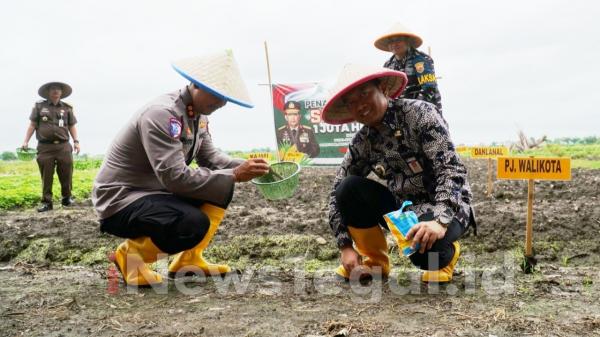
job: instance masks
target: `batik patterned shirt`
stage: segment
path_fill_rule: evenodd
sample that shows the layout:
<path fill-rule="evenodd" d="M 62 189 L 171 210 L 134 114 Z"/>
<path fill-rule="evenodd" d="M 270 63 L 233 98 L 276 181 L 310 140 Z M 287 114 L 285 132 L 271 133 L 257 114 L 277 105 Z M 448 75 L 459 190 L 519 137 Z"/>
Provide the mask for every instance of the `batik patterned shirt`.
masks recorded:
<path fill-rule="evenodd" d="M 395 197 L 398 205 L 407 199 L 414 203 L 410 208 L 419 216 L 430 213 L 436 218 L 442 215 L 458 220 L 465 230 L 468 225 L 471 212 L 470 204 L 472 196 L 467 178 L 467 171 L 457 154 L 449 134 L 447 125 L 434 105 L 423 101 L 408 99 L 389 100 L 388 108 L 379 127 L 364 126 L 353 138 L 342 163 L 337 172 L 330 198 L 330 224 L 339 248 L 353 244 L 346 225 L 343 221 L 335 199 L 335 191 L 342 180 L 351 175 L 365 177 L 372 172 L 387 183 L 387 187 Z"/>

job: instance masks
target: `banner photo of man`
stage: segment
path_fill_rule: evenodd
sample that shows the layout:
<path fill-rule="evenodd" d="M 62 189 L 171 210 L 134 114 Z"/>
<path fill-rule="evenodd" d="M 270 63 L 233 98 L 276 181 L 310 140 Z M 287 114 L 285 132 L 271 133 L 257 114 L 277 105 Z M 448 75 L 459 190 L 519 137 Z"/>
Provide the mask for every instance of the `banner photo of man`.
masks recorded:
<path fill-rule="evenodd" d="M 347 145 L 355 134 L 363 126 L 356 122 L 338 125 L 333 125 L 322 122 L 321 111 L 326 102 L 327 92 L 321 83 L 304 83 L 302 84 L 274 84 L 272 87 L 275 125 L 279 156 L 281 160 L 298 162 L 304 165 L 336 165 L 340 163 L 347 150 Z"/>

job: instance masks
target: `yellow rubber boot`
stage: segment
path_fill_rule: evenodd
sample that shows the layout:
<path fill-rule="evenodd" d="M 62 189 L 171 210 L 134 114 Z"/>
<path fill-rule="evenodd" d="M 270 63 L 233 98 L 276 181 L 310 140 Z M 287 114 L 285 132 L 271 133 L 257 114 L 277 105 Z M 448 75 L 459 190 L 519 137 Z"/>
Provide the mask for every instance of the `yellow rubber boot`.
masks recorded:
<path fill-rule="evenodd" d="M 452 242 L 455 248 L 455 252 L 452 259 L 449 264 L 445 267 L 439 270 L 435 271 L 425 271 L 422 276 L 422 282 L 430 282 L 445 283 L 451 281 L 453 276 L 453 272 L 458 260 L 460 253 L 460 244 L 457 242 Z"/>
<path fill-rule="evenodd" d="M 141 237 L 134 239 L 129 239 L 123 242 L 116 250 L 114 256 L 114 261 L 122 275 L 124 280 L 127 285 L 144 287 L 162 283 L 162 276 L 148 268 L 147 263 L 152 263 L 156 261 L 160 255 L 166 255 L 158 248 L 157 248 L 149 237 Z"/>
<path fill-rule="evenodd" d="M 212 264 L 205 261 L 202 255 L 203 251 L 207 248 L 211 240 L 215 234 L 225 214 L 225 209 L 206 203 L 200 207 L 201 211 L 207 215 L 210 221 L 210 225 L 208 230 L 201 242 L 191 249 L 184 251 L 175 256 L 174 260 L 169 264 L 169 275 L 172 279 L 177 276 L 181 276 L 193 274 L 200 275 L 222 275 L 231 272 L 231 268 L 227 265 Z"/>
<path fill-rule="evenodd" d="M 370 268 L 377 267 L 381 267 L 381 276 L 386 277 L 389 275 L 390 270 L 390 266 L 388 254 L 388 245 L 382 230 L 380 226 L 378 225 L 373 227 L 364 229 L 352 227 L 348 227 L 349 233 L 353 240 L 358 254 L 364 257 L 362 263 L 364 265 Z M 337 275 L 349 280 L 350 273 L 341 264 L 336 270 Z"/>

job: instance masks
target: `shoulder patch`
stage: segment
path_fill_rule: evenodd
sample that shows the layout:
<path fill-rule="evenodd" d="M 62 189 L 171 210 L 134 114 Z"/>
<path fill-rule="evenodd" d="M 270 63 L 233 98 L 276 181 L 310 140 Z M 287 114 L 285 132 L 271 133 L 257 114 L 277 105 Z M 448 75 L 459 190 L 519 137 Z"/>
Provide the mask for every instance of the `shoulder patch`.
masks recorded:
<path fill-rule="evenodd" d="M 425 69 L 425 67 L 424 62 L 418 62 L 413 66 L 415 66 L 415 70 L 419 73 L 423 73 Z"/>
<path fill-rule="evenodd" d="M 175 138 L 179 138 L 181 134 L 182 128 L 182 124 L 177 118 L 171 117 L 169 120 L 169 133 L 171 137 Z"/>

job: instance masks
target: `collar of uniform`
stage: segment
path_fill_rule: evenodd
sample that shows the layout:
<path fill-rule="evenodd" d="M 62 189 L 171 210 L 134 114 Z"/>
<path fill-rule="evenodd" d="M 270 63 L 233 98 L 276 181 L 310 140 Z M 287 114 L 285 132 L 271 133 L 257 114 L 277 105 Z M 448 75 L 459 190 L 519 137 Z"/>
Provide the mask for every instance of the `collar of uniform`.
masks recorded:
<path fill-rule="evenodd" d="M 56 105 L 52 103 L 53 102 L 49 99 L 47 100 L 46 101 L 48 105 L 57 106 L 61 106 L 62 108 L 63 104 L 61 100 L 58 101 Z"/>
<path fill-rule="evenodd" d="M 187 116 L 187 106 L 191 104 L 192 102 L 192 98 L 187 87 L 187 86 L 179 90 L 179 96 L 176 101 L 176 107 L 175 111 L 178 116 Z"/>
<path fill-rule="evenodd" d="M 414 54 L 415 54 L 416 50 L 415 48 L 409 47 L 408 47 L 407 51 L 404 56 L 400 59 L 398 59 L 396 55 L 393 55 L 392 58 L 397 62 L 402 63 L 400 64 L 405 64 L 408 58 Z"/>

